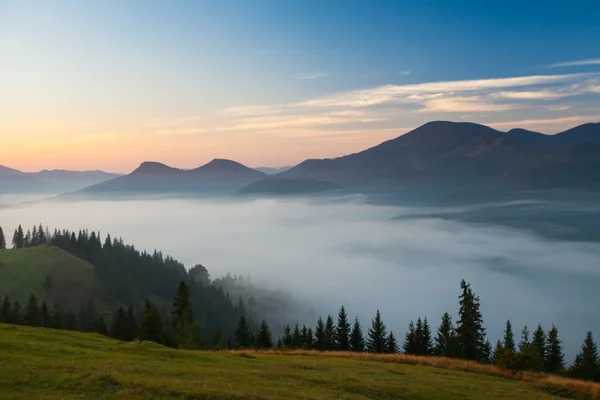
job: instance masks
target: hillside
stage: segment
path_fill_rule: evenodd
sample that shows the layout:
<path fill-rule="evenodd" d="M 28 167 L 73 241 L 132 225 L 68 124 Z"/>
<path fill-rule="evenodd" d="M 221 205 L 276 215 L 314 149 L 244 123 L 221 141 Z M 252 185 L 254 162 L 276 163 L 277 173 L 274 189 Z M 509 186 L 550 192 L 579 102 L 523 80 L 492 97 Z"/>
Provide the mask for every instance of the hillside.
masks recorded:
<path fill-rule="evenodd" d="M 0 389 L 4 398 L 19 399 L 43 398 L 48 399 L 80 398 L 129 399 L 369 399 L 483 399 L 535 399 L 542 400 L 559 399 L 553 393 L 580 399 L 590 398 L 586 394 L 598 389 L 597 385 L 557 378 L 542 378 L 520 381 L 488 375 L 498 371 L 491 367 L 480 367 L 481 373 L 466 372 L 418 364 L 420 359 L 400 355 L 380 357 L 366 354 L 346 354 L 341 357 L 310 352 L 291 354 L 240 352 L 213 352 L 173 350 L 148 342 L 121 342 L 95 334 L 60 331 L 41 328 L 32 328 L 0 324 Z M 463 362 L 460 366 L 468 372 L 471 365 Z"/>
<path fill-rule="evenodd" d="M 77 310 L 82 303 L 90 298 L 100 299 L 101 295 L 101 289 L 100 284 L 95 275 L 93 266 L 85 261 L 65 251 L 46 245 L 13 250 L 0 250 L 0 296 L 8 295 L 22 304 L 26 303 L 31 294 L 35 295 L 38 299 L 45 300 L 51 303 L 58 302 L 63 305 L 66 309 Z"/>

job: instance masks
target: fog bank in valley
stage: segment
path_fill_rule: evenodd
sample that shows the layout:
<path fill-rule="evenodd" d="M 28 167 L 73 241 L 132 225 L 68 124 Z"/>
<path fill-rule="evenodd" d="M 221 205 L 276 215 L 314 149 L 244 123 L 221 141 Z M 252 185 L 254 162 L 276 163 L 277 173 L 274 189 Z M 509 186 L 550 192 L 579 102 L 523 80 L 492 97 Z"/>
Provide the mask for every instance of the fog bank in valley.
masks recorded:
<path fill-rule="evenodd" d="M 342 303 L 351 316 L 359 316 L 365 329 L 376 309 L 380 309 L 386 325 L 402 340 L 409 321 L 426 315 L 435 328 L 443 311 L 456 315 L 460 279 L 467 279 L 481 299 L 484 321 L 492 344 L 501 336 L 504 323 L 510 317 L 517 335 L 525 323 L 532 331 L 540 321 L 547 328 L 556 322 L 570 360 L 578 349 L 586 331 L 591 329 L 600 336 L 600 317 L 597 312 L 600 278 L 600 244 L 562 241 L 540 237 L 528 231 L 488 224 L 473 224 L 436 218 L 416 207 L 373 206 L 361 202 L 360 198 L 329 200 L 263 200 L 240 201 L 156 200 L 49 202 L 17 205 L 17 200 L 0 198 L 0 213 L 0 223 L 9 238 L 19 222 L 27 228 L 40 222 L 50 228 L 88 229 L 123 237 L 126 242 L 147 250 L 159 249 L 174 256 L 188 267 L 198 263 L 205 265 L 214 279 L 229 273 L 249 275 L 256 284 L 285 290 L 298 300 L 322 314 L 335 313 Z M 302 314 L 299 322 L 314 325 L 317 321 L 305 321 Z M 293 323 L 297 317 L 290 314 L 288 322 Z"/>

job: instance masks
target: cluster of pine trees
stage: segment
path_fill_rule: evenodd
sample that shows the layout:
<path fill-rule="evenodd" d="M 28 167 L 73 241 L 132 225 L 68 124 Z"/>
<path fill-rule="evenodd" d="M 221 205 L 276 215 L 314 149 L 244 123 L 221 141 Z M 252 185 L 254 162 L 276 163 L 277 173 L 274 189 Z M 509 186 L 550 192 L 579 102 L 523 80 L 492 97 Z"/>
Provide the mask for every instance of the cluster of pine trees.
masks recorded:
<path fill-rule="evenodd" d="M 49 241 L 50 235 L 47 228 L 44 228 L 41 223 L 38 227 L 34 225 L 32 230 L 28 230 L 25 235 L 23 228 L 20 224 L 14 232 L 12 242 L 13 248 L 17 249 L 37 246 L 43 244 L 47 244 Z M 6 244 L 4 236 L 0 227 L 0 233 L 2 233 L 0 237 L 0 246 L 4 241 L 4 247 L 0 247 L 0 248 L 6 248 Z"/>

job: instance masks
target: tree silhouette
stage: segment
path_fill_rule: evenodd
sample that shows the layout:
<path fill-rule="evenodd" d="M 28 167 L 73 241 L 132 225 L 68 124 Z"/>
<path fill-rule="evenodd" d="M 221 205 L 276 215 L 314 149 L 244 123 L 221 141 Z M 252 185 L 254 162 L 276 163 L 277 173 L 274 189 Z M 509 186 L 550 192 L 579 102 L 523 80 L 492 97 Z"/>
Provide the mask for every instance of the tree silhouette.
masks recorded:
<path fill-rule="evenodd" d="M 345 310 L 344 306 L 342 306 L 338 314 L 338 318 L 335 335 L 336 349 L 342 351 L 346 351 L 350 350 L 350 337 L 351 327 L 348 321 L 347 314 Z"/>
<path fill-rule="evenodd" d="M 553 325 L 547 336 L 546 346 L 545 369 L 548 372 L 557 373 L 561 372 L 564 368 L 564 355 L 562 349 L 562 345 L 560 340 L 558 336 L 558 329 Z"/>
<path fill-rule="evenodd" d="M 385 352 L 388 353 L 397 353 L 401 350 L 400 349 L 395 337 L 394 336 L 392 331 L 391 330 L 386 340 L 386 348 Z"/>
<path fill-rule="evenodd" d="M 236 344 L 238 348 L 247 349 L 252 346 L 252 335 L 246 318 L 242 315 L 239 320 L 235 333 Z"/>
<path fill-rule="evenodd" d="M 600 377 L 600 362 L 598 354 L 597 346 L 594 340 L 592 332 L 588 332 L 583 343 L 580 353 L 576 357 L 574 363 L 569 372 L 570 375 L 576 378 L 587 380 L 598 380 Z"/>
<path fill-rule="evenodd" d="M 442 320 L 440 326 L 437 331 L 437 334 L 435 338 L 434 354 L 438 356 L 449 357 L 453 357 L 455 354 L 454 344 L 455 346 L 454 328 L 450 314 L 446 311 L 442 316 Z"/>
<path fill-rule="evenodd" d="M 368 332 L 367 346 L 367 350 L 372 353 L 384 353 L 386 350 L 386 335 L 387 337 L 386 327 L 383 322 L 379 310 L 377 310 L 375 317 L 372 321 L 372 326 Z"/>
<path fill-rule="evenodd" d="M 462 294 L 459 297 L 459 320 L 457 321 L 456 334 L 458 354 L 463 358 L 471 360 L 481 360 L 483 353 L 485 341 L 485 330 L 483 327 L 483 321 L 480 309 L 480 304 L 479 297 L 475 296 L 469 284 L 462 280 L 461 285 Z"/>
<path fill-rule="evenodd" d="M 266 320 L 262 320 L 260 324 L 258 332 L 256 338 L 256 344 L 257 348 L 262 349 L 269 349 L 273 347 L 273 342 L 271 332 Z"/>

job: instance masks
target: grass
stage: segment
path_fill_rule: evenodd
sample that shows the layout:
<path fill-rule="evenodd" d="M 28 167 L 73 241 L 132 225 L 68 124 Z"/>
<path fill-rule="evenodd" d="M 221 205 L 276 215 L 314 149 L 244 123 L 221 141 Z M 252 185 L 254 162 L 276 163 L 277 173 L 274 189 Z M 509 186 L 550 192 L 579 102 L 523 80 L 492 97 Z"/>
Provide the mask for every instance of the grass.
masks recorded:
<path fill-rule="evenodd" d="M 415 357 L 303 352 L 213 352 L 176 350 L 145 342 L 123 343 L 98 335 L 5 325 L 0 324 L 0 391 L 2 399 L 63 399 L 67 398 L 122 399 L 399 399 L 407 400 L 456 399 L 558 399 L 557 394 L 590 398 L 589 393 L 568 391 L 552 393 L 538 381 L 510 379 L 487 368 L 475 369 L 472 364 L 458 361 L 454 364 L 444 359 L 432 359 L 423 365 L 424 361 Z"/>
<path fill-rule="evenodd" d="M 12 250 L 0 250 L 0 296 L 7 295 L 25 305 L 30 295 L 34 294 L 38 299 L 43 299 L 51 303 L 60 302 L 66 309 L 78 309 L 81 303 L 90 298 L 100 298 L 100 285 L 94 273 L 94 269 L 92 265 L 62 250 L 45 245 L 36 247 Z M 45 288 L 46 277 L 49 277 L 49 287 Z"/>

